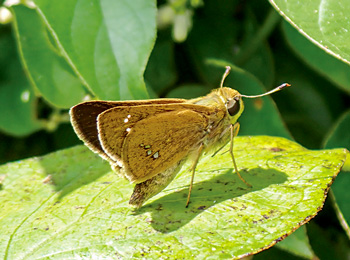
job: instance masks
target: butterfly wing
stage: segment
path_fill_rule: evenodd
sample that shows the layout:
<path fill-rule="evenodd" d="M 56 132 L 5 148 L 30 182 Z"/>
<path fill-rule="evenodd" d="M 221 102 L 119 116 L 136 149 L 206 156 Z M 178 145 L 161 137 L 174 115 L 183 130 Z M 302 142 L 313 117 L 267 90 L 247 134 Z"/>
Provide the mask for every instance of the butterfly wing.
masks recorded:
<path fill-rule="evenodd" d="M 86 145 L 92 150 L 104 156 L 104 152 L 101 146 L 98 138 L 97 123 L 97 116 L 101 113 L 113 107 L 113 105 L 108 102 L 96 102 L 92 101 L 90 102 L 85 102 L 77 105 L 71 108 L 70 113 L 71 121 L 74 129 L 80 139 L 83 140 Z M 108 159 L 106 155 L 103 158 Z"/>
<path fill-rule="evenodd" d="M 215 109 L 203 106 L 188 104 L 169 104 L 167 105 L 139 106 L 123 108 L 116 108 L 110 109 L 99 115 L 98 120 L 99 138 L 105 152 L 115 161 L 121 161 L 124 167 L 126 177 L 132 182 L 140 183 L 154 176 L 172 166 L 182 159 L 201 142 L 207 132 L 208 122 L 208 118 L 210 114 L 215 113 Z"/>
<path fill-rule="evenodd" d="M 80 139 L 83 140 L 88 147 L 95 152 L 100 154 L 104 158 L 108 160 L 110 159 L 103 149 L 98 138 L 97 119 L 98 115 L 109 109 L 117 107 L 137 106 L 142 105 L 144 106 L 156 104 L 182 103 L 187 100 L 181 99 L 155 99 L 153 100 L 127 101 L 90 101 L 81 103 L 71 108 L 70 113 L 71 121 L 74 129 Z"/>

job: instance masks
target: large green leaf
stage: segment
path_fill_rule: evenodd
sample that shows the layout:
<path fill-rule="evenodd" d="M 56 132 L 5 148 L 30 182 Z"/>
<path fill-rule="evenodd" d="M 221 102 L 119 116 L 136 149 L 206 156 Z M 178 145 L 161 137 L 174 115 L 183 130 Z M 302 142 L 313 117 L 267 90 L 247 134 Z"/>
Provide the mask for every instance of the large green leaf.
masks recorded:
<path fill-rule="evenodd" d="M 36 11 L 28 8 L 22 5 L 12 7 L 15 19 L 15 29 L 19 47 L 23 62 L 33 84 L 41 95 L 47 100 L 56 106 L 64 108 L 69 108 L 82 100 L 85 94 L 82 84 L 62 56 L 58 54 L 59 52 L 53 45 L 48 36 L 47 29 L 36 12 Z"/>
<path fill-rule="evenodd" d="M 1 166 L 0 173 L 7 175 L 0 192 L 0 201 L 2 208 L 0 215 L 0 224 L 2 232 L 0 239 L 0 256 L 6 259 L 28 259 L 45 258 L 56 259 L 79 258 L 145 258 L 149 259 L 170 258 L 202 259 L 207 257 L 230 259 L 258 252 L 271 246 L 311 219 L 321 209 L 330 185 L 342 167 L 347 151 L 343 149 L 311 151 L 285 139 L 265 136 L 255 137 L 239 137 L 235 139 L 235 156 L 242 175 L 253 187 L 249 188 L 234 174 L 230 156 L 226 147 L 214 157 L 206 156 L 199 163 L 196 174 L 194 187 L 189 208 L 185 208 L 186 199 L 190 177 L 188 170 L 190 164 L 186 164 L 183 170 L 170 186 L 152 199 L 137 211 L 132 210 L 127 203 L 133 186 L 111 172 L 108 164 L 82 146 L 61 151 L 39 158 L 34 158 Z"/>
<path fill-rule="evenodd" d="M 148 98 L 143 78 L 143 73 L 156 36 L 156 10 L 155 1 L 136 0 L 132 1 L 124 0 L 53 0 L 49 1 L 43 0 L 35 0 L 39 13 L 45 22 L 57 43 L 62 49 L 63 54 L 77 73 L 95 95 L 100 99 L 133 99 Z"/>
<path fill-rule="evenodd" d="M 350 64 L 350 25 L 348 21 L 348 16 L 350 12 L 350 6 L 348 0 L 332 1 L 312 0 L 306 1 L 288 0 L 290 1 L 276 0 L 269 0 L 272 5 L 301 33 L 311 41 L 325 51 L 331 54 L 345 62 Z"/>
<path fill-rule="evenodd" d="M 284 22 L 283 25 L 284 32 L 288 41 L 290 45 L 296 52 L 299 56 L 302 59 L 309 65 L 328 79 L 342 89 L 350 93 L 350 69 L 349 65 L 330 55 L 329 55 L 321 49 L 316 46 L 309 41 L 294 28 L 286 22 Z"/>
<path fill-rule="evenodd" d="M 29 83 L 22 68 L 17 54 L 14 40 L 10 35 L 3 32 L 0 38 L 0 117 L 0 131 L 16 136 L 24 136 L 32 133 L 44 127 L 43 123 L 37 118 L 36 104 L 37 102 L 33 89 Z"/>

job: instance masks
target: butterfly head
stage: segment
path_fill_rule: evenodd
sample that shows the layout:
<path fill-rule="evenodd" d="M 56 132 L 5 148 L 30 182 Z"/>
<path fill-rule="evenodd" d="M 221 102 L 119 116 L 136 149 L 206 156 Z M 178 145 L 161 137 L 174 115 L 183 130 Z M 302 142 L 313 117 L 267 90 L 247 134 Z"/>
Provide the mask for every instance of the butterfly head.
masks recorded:
<path fill-rule="evenodd" d="M 227 111 L 230 117 L 230 120 L 233 125 L 238 119 L 242 113 L 244 109 L 244 105 L 242 99 L 242 97 L 247 98 L 257 98 L 272 94 L 273 93 L 283 89 L 283 88 L 288 87 L 291 85 L 287 83 L 283 84 L 270 91 L 267 92 L 259 95 L 252 95 L 252 96 L 240 94 L 239 92 L 233 89 L 225 87 L 223 87 L 223 84 L 225 79 L 228 75 L 231 69 L 229 66 L 226 66 L 226 70 L 222 78 L 220 88 L 220 93 L 221 95 L 224 99 Z"/>
<path fill-rule="evenodd" d="M 226 110 L 232 124 L 234 124 L 238 119 L 242 113 L 244 109 L 244 104 L 241 97 L 242 97 L 240 93 L 237 91 L 233 89 L 226 87 L 221 87 L 220 90 L 220 96 L 222 97 L 225 104 Z"/>

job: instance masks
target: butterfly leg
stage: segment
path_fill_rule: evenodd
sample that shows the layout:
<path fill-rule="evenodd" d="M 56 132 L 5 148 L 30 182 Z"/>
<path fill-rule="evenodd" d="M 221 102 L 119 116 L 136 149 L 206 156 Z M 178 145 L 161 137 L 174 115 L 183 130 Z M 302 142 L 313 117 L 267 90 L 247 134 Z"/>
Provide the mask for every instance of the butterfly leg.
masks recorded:
<path fill-rule="evenodd" d="M 191 171 L 192 171 L 191 181 L 190 184 L 189 191 L 186 204 L 186 208 L 188 207 L 190 199 L 192 189 L 193 185 L 195 170 L 204 147 L 204 144 L 202 143 L 199 148 L 195 159 L 193 163 Z"/>
<path fill-rule="evenodd" d="M 231 156 L 232 160 L 234 165 L 235 171 L 240 179 L 249 187 L 252 187 L 252 185 L 245 181 L 241 175 L 240 174 L 238 170 L 238 168 L 234 158 L 233 149 L 233 142 L 235 135 L 236 137 L 239 131 L 240 125 L 237 121 L 235 124 L 230 126 L 231 137 L 230 144 L 230 151 L 229 149 Z"/>

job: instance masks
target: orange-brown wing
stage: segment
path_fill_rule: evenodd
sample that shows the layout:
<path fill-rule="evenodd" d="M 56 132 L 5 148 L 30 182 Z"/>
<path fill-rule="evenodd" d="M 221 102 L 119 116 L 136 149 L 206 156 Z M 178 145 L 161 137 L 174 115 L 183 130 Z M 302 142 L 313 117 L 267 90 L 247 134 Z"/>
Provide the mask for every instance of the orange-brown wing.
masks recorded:
<path fill-rule="evenodd" d="M 214 112 L 213 108 L 189 104 L 170 104 L 166 105 L 140 106 L 122 108 L 117 107 L 106 111 L 98 116 L 99 139 L 104 150 L 114 161 L 121 161 L 125 168 L 125 173 L 130 181 L 139 183 L 152 177 L 173 165 L 187 155 L 189 151 L 195 147 L 202 139 L 205 135 L 208 124 L 208 116 Z"/>
<path fill-rule="evenodd" d="M 81 103 L 71 108 L 70 113 L 71 121 L 74 129 L 80 139 L 93 151 L 98 153 L 106 159 L 109 159 L 100 144 L 100 140 L 98 138 L 97 119 L 98 115 L 107 110 L 116 107 L 136 106 L 143 105 L 163 104 L 176 103 L 182 103 L 187 100 L 181 99 L 153 99 L 155 100 L 123 101 L 90 101 Z"/>
<path fill-rule="evenodd" d="M 124 141 L 123 146 L 122 160 L 124 164 L 126 175 L 130 181 L 140 183 L 162 172 L 175 164 L 187 156 L 189 152 L 196 148 L 205 136 L 208 123 L 208 118 L 196 112 L 188 110 L 178 111 L 163 113 L 141 121 L 135 124 L 131 129 Z"/>

